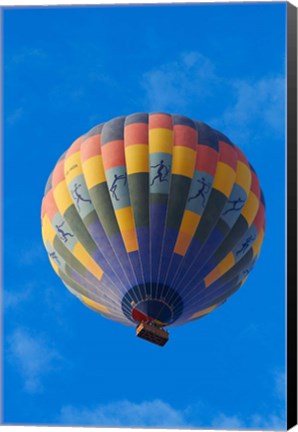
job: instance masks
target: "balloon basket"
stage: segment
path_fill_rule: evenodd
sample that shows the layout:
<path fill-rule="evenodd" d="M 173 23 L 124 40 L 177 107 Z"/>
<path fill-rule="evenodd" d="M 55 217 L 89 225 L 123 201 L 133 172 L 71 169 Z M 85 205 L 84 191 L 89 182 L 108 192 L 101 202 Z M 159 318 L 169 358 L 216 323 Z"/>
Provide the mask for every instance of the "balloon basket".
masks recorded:
<path fill-rule="evenodd" d="M 164 346 L 167 342 L 169 339 L 169 333 L 165 330 L 154 325 L 142 322 L 137 326 L 136 331 L 136 336 L 155 344 L 160 346 Z"/>

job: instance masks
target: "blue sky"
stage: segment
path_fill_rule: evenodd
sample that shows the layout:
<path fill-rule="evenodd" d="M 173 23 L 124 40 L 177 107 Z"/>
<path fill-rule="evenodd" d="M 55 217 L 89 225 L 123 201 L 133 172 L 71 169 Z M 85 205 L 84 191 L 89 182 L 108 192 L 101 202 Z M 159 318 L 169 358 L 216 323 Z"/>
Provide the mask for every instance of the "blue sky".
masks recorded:
<path fill-rule="evenodd" d="M 251 4 L 123 7 L 25 8 L 4 10 L 4 327 L 4 422 L 18 424 L 58 424 L 126 426 L 277 429 L 285 427 L 285 162 L 285 3 Z M 163 111 L 183 114 L 210 124 L 230 137 L 245 153 L 257 172 L 265 195 L 267 212 L 267 229 L 260 259 L 244 286 L 226 304 L 203 319 L 172 330 L 170 343 L 163 349 L 135 338 L 133 329 L 107 320 L 84 307 L 68 292 L 52 270 L 41 240 L 40 209 L 45 183 L 58 158 L 76 138 L 97 124 L 114 117 L 140 111 Z"/>

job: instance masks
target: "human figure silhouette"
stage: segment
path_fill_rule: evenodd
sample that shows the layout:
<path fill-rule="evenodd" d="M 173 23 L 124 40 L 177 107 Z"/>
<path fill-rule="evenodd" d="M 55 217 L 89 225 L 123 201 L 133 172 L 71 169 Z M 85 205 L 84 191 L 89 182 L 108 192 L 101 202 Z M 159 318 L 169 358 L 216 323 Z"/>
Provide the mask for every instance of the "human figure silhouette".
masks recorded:
<path fill-rule="evenodd" d="M 250 273 L 251 269 L 247 269 L 243 270 L 243 275 L 246 276 Z"/>
<path fill-rule="evenodd" d="M 76 201 L 79 212 L 80 210 L 80 204 L 79 206 L 80 201 L 89 202 L 91 205 L 91 201 L 90 199 L 86 199 L 82 197 L 82 196 L 78 191 L 78 190 L 81 186 L 81 184 L 74 183 L 74 190 L 73 188 L 72 192 L 73 197 Z"/>
<path fill-rule="evenodd" d="M 151 187 L 154 184 L 155 180 L 159 179 L 160 182 L 167 181 L 168 183 L 168 179 L 166 177 L 168 176 L 169 172 L 169 168 L 165 165 L 163 160 L 161 160 L 160 163 L 154 166 L 151 166 L 151 168 L 158 168 L 157 173 L 157 174 L 153 179 L 151 183 Z"/>
<path fill-rule="evenodd" d="M 241 254 L 239 253 L 243 253 L 243 255 L 253 241 L 255 240 L 255 238 L 252 233 L 252 235 L 249 236 L 242 244 L 241 250 L 240 248 L 236 253 L 236 255 Z"/>
<path fill-rule="evenodd" d="M 49 255 L 52 259 L 56 261 L 59 266 L 61 264 L 57 256 L 55 251 L 50 253 L 49 254 Z"/>
<path fill-rule="evenodd" d="M 199 197 L 200 195 L 202 198 L 202 206 L 205 207 L 206 196 L 205 195 L 209 190 L 211 185 L 210 184 L 209 182 L 208 184 L 203 176 L 202 178 L 197 180 L 198 183 L 201 183 L 202 186 L 199 188 L 197 193 L 193 196 L 189 198 L 188 197 L 188 202 Z"/>
<path fill-rule="evenodd" d="M 59 225 L 55 225 L 59 234 L 61 239 L 65 242 L 67 242 L 68 241 L 67 236 L 74 237 L 74 235 L 70 233 L 66 232 L 60 228 L 64 225 L 65 221 L 64 221 Z"/>
<path fill-rule="evenodd" d="M 127 174 L 125 173 L 121 175 L 114 174 L 114 180 L 112 184 L 110 189 L 109 189 L 112 194 L 113 198 L 119 201 L 119 199 L 116 193 L 118 186 L 117 182 L 120 180 L 124 180 L 123 186 L 124 185 L 125 187 L 127 180 Z"/>
<path fill-rule="evenodd" d="M 232 211 L 239 211 L 243 208 L 245 201 L 246 200 L 242 200 L 240 197 L 236 200 L 230 200 L 227 202 L 234 205 L 222 214 L 225 215 L 229 212 Z M 240 204 L 240 207 L 237 208 L 237 204 Z"/>

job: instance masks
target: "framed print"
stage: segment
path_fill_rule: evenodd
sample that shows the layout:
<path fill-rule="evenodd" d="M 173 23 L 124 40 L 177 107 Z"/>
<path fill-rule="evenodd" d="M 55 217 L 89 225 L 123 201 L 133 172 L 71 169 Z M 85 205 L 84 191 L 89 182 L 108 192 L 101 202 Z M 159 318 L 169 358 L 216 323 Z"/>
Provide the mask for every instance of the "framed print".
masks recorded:
<path fill-rule="evenodd" d="M 2 36 L 3 129 L 2 174 L 3 348 L 2 425 L 72 427 L 215 430 L 288 430 L 297 424 L 297 8 L 289 2 L 207 3 L 4 6 L 1 10 Z"/>

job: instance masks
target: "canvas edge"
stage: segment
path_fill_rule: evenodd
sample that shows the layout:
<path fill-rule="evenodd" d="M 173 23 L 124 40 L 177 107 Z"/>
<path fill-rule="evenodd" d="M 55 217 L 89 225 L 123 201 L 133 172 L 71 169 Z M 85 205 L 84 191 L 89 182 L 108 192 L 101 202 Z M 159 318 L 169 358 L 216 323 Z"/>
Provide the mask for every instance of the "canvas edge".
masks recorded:
<path fill-rule="evenodd" d="M 297 423 L 297 8 L 293 5 L 287 2 L 287 107 L 287 354 L 287 429 L 294 427 Z"/>

